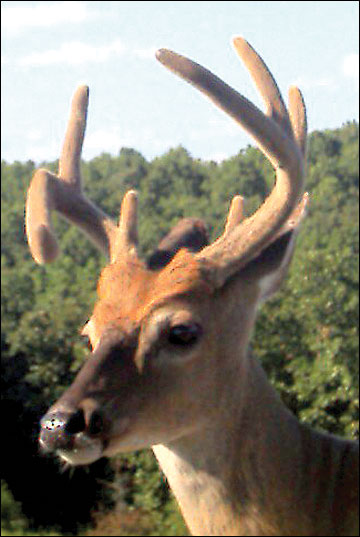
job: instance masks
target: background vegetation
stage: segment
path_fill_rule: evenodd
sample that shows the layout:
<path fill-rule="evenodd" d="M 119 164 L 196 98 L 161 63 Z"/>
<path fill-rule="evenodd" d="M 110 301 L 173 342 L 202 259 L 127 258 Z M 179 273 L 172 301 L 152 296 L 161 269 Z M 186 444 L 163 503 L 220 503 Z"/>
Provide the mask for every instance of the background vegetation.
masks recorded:
<path fill-rule="evenodd" d="M 164 478 L 159 471 L 150 450 L 119 456 L 110 462 L 103 459 L 86 468 L 65 471 L 55 459 L 39 456 L 37 444 L 38 419 L 70 382 L 88 352 L 77 331 L 91 314 L 97 279 L 105 260 L 76 229 L 59 220 L 55 222 L 61 242 L 62 255 L 55 264 L 41 268 L 32 261 L 24 235 L 24 204 L 27 187 L 34 170 L 34 162 L 8 164 L 2 161 L 1 203 L 2 321 L 1 344 L 2 357 L 3 437 L 2 527 L 5 534 L 21 534 L 46 528 L 54 534 L 59 533 L 99 535 L 185 535 L 186 531 Z M 253 341 L 253 348 L 285 402 L 300 419 L 316 427 L 349 437 L 358 437 L 358 125 L 353 121 L 336 130 L 313 133 L 310 137 L 307 187 L 311 197 L 310 211 L 302 229 L 289 276 L 281 291 L 261 309 Z M 85 188 L 88 196 L 110 214 L 117 215 L 123 194 L 129 188 L 137 188 L 140 194 L 140 232 L 142 253 L 146 255 L 181 216 L 202 216 L 209 225 L 212 238 L 221 232 L 230 199 L 236 192 L 245 195 L 247 212 L 253 212 L 272 186 L 273 171 L 257 149 L 250 147 L 220 164 L 194 160 L 184 148 L 179 147 L 150 162 L 133 149 L 122 148 L 117 157 L 104 154 L 82 165 Z M 46 166 L 56 171 L 57 162 Z"/>

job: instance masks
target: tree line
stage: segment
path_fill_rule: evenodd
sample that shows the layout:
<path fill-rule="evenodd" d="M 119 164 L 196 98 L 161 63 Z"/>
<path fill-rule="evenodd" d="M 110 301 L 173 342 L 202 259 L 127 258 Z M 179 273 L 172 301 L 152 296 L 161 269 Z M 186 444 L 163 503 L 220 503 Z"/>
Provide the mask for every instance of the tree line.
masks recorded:
<path fill-rule="evenodd" d="M 37 443 L 39 417 L 70 383 L 89 351 L 77 332 L 91 314 L 96 295 L 96 282 L 105 259 L 78 230 L 54 215 L 53 219 L 62 254 L 54 264 L 39 267 L 31 258 L 24 234 L 24 206 L 27 188 L 35 168 L 33 161 L 8 163 L 3 161 L 1 188 L 2 329 L 1 333 L 3 413 L 5 424 L 3 484 L 9 506 L 4 513 L 20 513 L 27 528 L 56 527 L 61 532 L 83 532 L 87 527 L 90 534 L 119 534 L 119 524 L 124 535 L 165 535 L 184 535 L 186 531 L 164 478 L 160 473 L 150 450 L 117 456 L 111 461 L 103 459 L 86 468 L 64 471 L 56 460 L 39 455 Z M 251 346 L 284 401 L 301 420 L 317 428 L 352 438 L 358 437 L 358 253 L 359 234 L 358 205 L 358 123 L 350 122 L 338 129 L 314 132 L 310 135 L 306 188 L 310 194 L 310 209 L 297 241 L 297 247 L 288 278 L 280 291 L 261 308 Z M 107 213 L 117 217 L 123 195 L 130 188 L 138 189 L 140 252 L 145 256 L 150 254 L 167 231 L 183 216 L 199 216 L 206 221 L 211 239 L 221 234 L 231 197 L 239 193 L 246 197 L 246 213 L 251 214 L 262 202 L 272 187 L 274 176 L 272 168 L 257 149 L 250 146 L 220 163 L 195 159 L 181 145 L 150 162 L 134 149 L 122 148 L 117 156 L 104 153 L 88 162 L 81 162 L 85 194 Z M 11 529 L 11 515 L 5 515 L 5 527 Z M 57 162 L 40 164 L 57 171 Z"/>

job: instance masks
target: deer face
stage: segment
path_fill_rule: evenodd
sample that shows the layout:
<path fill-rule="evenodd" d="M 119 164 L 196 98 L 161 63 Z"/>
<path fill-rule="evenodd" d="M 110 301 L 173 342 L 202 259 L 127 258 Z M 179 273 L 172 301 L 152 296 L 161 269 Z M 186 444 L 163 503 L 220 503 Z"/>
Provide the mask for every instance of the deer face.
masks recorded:
<path fill-rule="evenodd" d="M 148 271 L 139 260 L 114 262 L 104 269 L 98 283 L 98 298 L 93 314 L 82 332 L 89 337 L 93 351 L 70 387 L 49 411 L 42 421 L 41 443 L 46 448 L 55 450 L 67 461 L 75 464 L 88 463 L 100 456 L 147 447 L 151 445 L 170 441 L 200 426 L 205 419 L 211 419 L 210 395 L 216 390 L 217 370 L 209 362 L 217 358 L 216 342 L 222 331 L 222 318 L 215 320 L 210 314 L 215 291 L 201 266 L 190 252 L 182 249 L 165 268 L 158 272 Z"/>
<path fill-rule="evenodd" d="M 54 260 L 58 252 L 50 218 L 52 208 L 80 227 L 111 260 L 102 273 L 98 285 L 98 300 L 83 333 L 89 337 L 93 350 L 71 386 L 42 419 L 40 442 L 45 448 L 55 451 L 72 464 L 85 464 L 105 455 L 172 441 L 211 420 L 216 409 L 209 404 L 209 400 L 218 400 L 236 363 L 243 360 L 259 301 L 273 292 L 282 280 L 291 257 L 296 231 L 305 211 L 307 196 L 303 194 L 303 182 L 306 129 L 305 107 L 299 90 L 293 87 L 289 94 L 289 114 L 274 80 L 263 61 L 244 39 L 235 37 L 233 45 L 248 67 L 266 103 L 266 115 L 241 95 L 204 68 L 184 57 L 167 50 L 157 51 L 158 60 L 199 89 L 249 131 L 276 170 L 277 180 L 271 194 L 251 217 L 243 219 L 242 197 L 234 196 L 223 235 L 207 247 L 203 224 L 195 219 L 179 224 L 160 244 L 147 266 L 137 257 L 137 194 L 131 190 L 124 196 L 118 226 L 85 197 L 81 189 L 80 156 L 85 129 L 88 101 L 88 87 L 80 86 L 73 99 L 70 119 L 57 175 L 41 169 L 36 172 L 29 189 L 26 208 L 26 228 L 33 257 L 40 263 Z"/>
<path fill-rule="evenodd" d="M 171 442 L 204 426 L 213 419 L 217 409 L 211 403 L 215 394 L 221 398 L 221 389 L 226 390 L 229 376 L 242 370 L 238 360 L 246 360 L 246 352 L 234 356 L 233 348 L 246 349 L 255 319 L 256 308 L 265 286 L 287 266 L 290 246 L 282 237 L 246 267 L 231 281 L 219 289 L 212 283 L 213 269 L 186 249 L 181 249 L 169 264 L 159 271 L 151 271 L 136 257 L 121 259 L 105 267 L 98 282 L 98 298 L 92 316 L 81 332 L 88 337 L 93 350 L 70 387 L 42 420 L 41 442 L 43 447 L 57 451 L 63 459 L 73 464 L 89 463 L 101 456 L 109 456 L 119 452 L 145 448 L 155 444 Z"/>

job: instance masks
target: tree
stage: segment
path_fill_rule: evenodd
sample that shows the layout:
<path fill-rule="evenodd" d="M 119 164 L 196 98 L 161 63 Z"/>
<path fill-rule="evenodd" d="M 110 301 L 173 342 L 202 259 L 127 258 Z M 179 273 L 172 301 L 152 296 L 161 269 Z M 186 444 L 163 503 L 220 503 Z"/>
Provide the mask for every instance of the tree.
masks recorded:
<path fill-rule="evenodd" d="M 36 266 L 30 256 L 24 233 L 24 205 L 27 186 L 34 169 L 34 162 L 2 164 L 2 322 L 3 396 L 7 437 L 5 458 L 12 463 L 5 466 L 4 477 L 11 492 L 33 525 L 49 525 L 59 520 L 60 508 L 62 529 L 74 532 L 76 522 L 88 522 L 100 496 L 105 497 L 105 507 L 117 502 L 112 485 L 121 483 L 124 488 L 123 502 L 137 513 L 156 534 L 182 534 L 184 528 L 166 484 L 150 451 L 117 456 L 114 469 L 106 459 L 85 470 L 62 474 L 54 460 L 38 457 L 37 437 L 39 417 L 69 384 L 88 352 L 78 335 L 78 331 L 90 315 L 96 296 L 96 281 L 106 259 L 90 245 L 81 233 L 54 215 L 54 222 L 62 253 L 56 263 L 45 267 Z M 310 138 L 308 177 L 306 187 L 310 193 L 309 215 L 303 225 L 289 276 L 282 290 L 262 308 L 252 343 L 253 348 L 286 403 L 304 422 L 351 438 L 358 435 L 358 124 L 352 121 L 339 129 L 311 133 Z M 246 211 L 248 215 L 259 206 L 272 184 L 274 172 L 258 150 L 250 147 L 219 164 L 196 160 L 180 146 L 149 163 L 134 149 L 123 148 L 117 156 L 105 154 L 82 164 L 86 194 L 96 203 L 116 219 L 123 194 L 129 187 L 139 190 L 141 251 L 148 255 L 163 235 L 184 215 L 205 218 L 213 238 L 221 234 L 231 197 L 236 194 L 246 195 Z M 42 506 L 51 495 L 53 505 L 44 510 Z M 42 494 L 35 496 L 33 484 L 35 480 Z M 57 162 L 46 165 L 55 171 Z M 139 518 L 134 517 L 134 524 L 140 527 Z M 72 508 L 76 500 L 77 512 Z"/>

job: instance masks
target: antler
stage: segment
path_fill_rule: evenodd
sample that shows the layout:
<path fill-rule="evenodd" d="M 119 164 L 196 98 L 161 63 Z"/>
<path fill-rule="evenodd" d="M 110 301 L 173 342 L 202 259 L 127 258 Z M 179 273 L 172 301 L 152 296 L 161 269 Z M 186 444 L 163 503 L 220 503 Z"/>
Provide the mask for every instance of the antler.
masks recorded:
<path fill-rule="evenodd" d="M 276 171 L 276 182 L 272 192 L 259 209 L 250 217 L 241 221 L 242 206 L 241 197 L 235 197 L 231 206 L 224 234 L 212 244 L 206 247 L 196 255 L 199 260 L 210 261 L 216 268 L 216 285 L 221 286 L 228 278 L 253 258 L 279 235 L 283 227 L 288 230 L 296 227 L 304 214 L 307 197 L 297 206 L 302 197 L 304 180 L 304 162 L 306 143 L 306 113 L 302 96 L 297 87 L 291 87 L 289 94 L 289 115 L 275 81 L 264 62 L 249 44 L 241 36 L 233 39 L 235 49 L 248 68 L 263 98 L 267 109 L 266 115 L 254 105 L 208 70 L 187 58 L 166 49 L 160 49 L 157 53 L 157 59 L 168 68 L 189 82 L 206 95 L 218 106 L 240 123 L 255 139 L 259 147 L 272 164 Z"/>
<path fill-rule="evenodd" d="M 59 163 L 59 171 L 56 175 L 44 169 L 39 169 L 35 173 L 28 191 L 26 206 L 26 231 L 31 252 L 35 260 L 40 264 L 53 261 L 59 253 L 59 248 L 53 230 L 51 222 L 51 210 L 56 210 L 64 217 L 82 229 L 100 250 L 109 258 L 115 262 L 117 255 L 124 253 L 124 245 L 134 250 L 136 243 L 136 195 L 132 190 L 126 194 L 123 201 L 119 227 L 102 211 L 86 198 L 82 190 L 80 167 L 80 160 L 86 124 L 89 91 L 87 86 L 79 86 L 73 96 L 70 116 Z"/>
<path fill-rule="evenodd" d="M 300 91 L 294 87 L 289 92 L 289 115 L 273 77 L 260 57 L 244 39 L 238 37 L 234 39 L 234 47 L 250 71 L 266 104 L 266 115 L 244 97 L 234 90 L 205 68 L 186 58 L 163 48 L 157 52 L 157 58 L 167 67 L 194 85 L 243 126 L 256 140 L 260 148 L 275 168 L 277 179 L 273 191 L 256 213 L 249 218 L 243 219 L 242 198 L 236 195 L 232 202 L 224 233 L 219 239 L 196 254 L 198 260 L 207 262 L 216 267 L 216 281 L 219 286 L 231 275 L 259 253 L 264 247 L 286 231 L 296 228 L 305 211 L 307 197 L 298 205 L 303 190 L 304 160 L 306 145 L 306 119 L 305 108 Z M 44 169 L 37 170 L 30 185 L 26 206 L 26 229 L 32 255 L 38 263 L 50 262 L 56 258 L 59 250 L 51 225 L 51 210 L 55 210 L 82 229 L 96 245 L 113 262 L 125 255 L 137 255 L 137 196 L 133 190 L 124 195 L 118 227 L 107 215 L 88 200 L 82 191 L 80 168 L 80 159 L 86 124 L 89 91 L 87 86 L 79 86 L 73 98 L 70 117 L 59 164 L 59 171 L 56 175 Z"/>
<path fill-rule="evenodd" d="M 133 190 L 129 190 L 125 195 L 122 202 L 120 213 L 119 224 L 115 238 L 115 242 L 111 254 L 111 262 L 114 262 L 121 257 L 128 255 L 132 255 L 137 257 L 138 231 L 137 230 L 137 192 Z"/>

